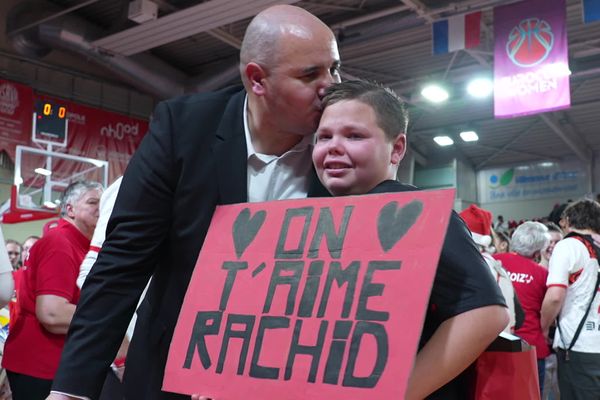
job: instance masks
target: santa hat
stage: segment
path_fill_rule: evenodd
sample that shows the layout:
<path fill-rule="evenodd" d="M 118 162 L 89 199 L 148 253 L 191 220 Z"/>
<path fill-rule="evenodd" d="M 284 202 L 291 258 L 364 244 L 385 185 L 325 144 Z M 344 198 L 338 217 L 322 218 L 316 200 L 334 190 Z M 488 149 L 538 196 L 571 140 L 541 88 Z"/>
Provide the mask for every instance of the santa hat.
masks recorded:
<path fill-rule="evenodd" d="M 470 205 L 467 209 L 463 210 L 460 215 L 471 232 L 473 239 L 477 244 L 482 246 L 487 247 L 492 243 L 491 230 L 492 219 L 493 219 L 491 212 L 480 208 L 475 205 Z"/>

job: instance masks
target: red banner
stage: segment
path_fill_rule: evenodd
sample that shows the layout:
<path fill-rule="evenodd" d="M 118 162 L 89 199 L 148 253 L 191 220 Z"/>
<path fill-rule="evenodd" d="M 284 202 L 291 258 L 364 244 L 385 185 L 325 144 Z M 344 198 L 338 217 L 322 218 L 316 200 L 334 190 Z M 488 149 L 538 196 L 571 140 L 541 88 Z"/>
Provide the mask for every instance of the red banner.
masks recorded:
<path fill-rule="evenodd" d="M 48 100 L 67 107 L 68 128 L 68 140 L 66 148 L 54 147 L 52 151 L 59 151 L 74 155 L 109 161 L 109 184 L 123 174 L 128 162 L 148 129 L 148 122 L 140 119 L 82 105 L 69 101 L 42 95 L 34 94 L 30 87 L 5 80 L 0 80 L 0 150 L 5 150 L 14 161 L 16 145 L 22 145 L 32 147 L 40 147 L 32 141 L 32 117 L 34 110 L 34 103 L 38 100 Z"/>
<path fill-rule="evenodd" d="M 139 145 L 148 128 L 148 122 L 138 119 L 115 113 L 110 112 L 47 96 L 40 96 L 36 95 L 35 99 L 47 100 L 63 105 L 67 108 L 68 129 L 68 138 L 66 150 L 68 154 L 109 161 L 109 183 L 114 181 L 123 174 L 129 160 Z M 54 148 L 54 151 L 65 151 L 58 148 Z"/>
<path fill-rule="evenodd" d="M 16 145 L 30 145 L 32 121 L 33 99 L 33 92 L 30 87 L 12 82 L 0 79 L 0 150 L 5 150 L 14 161 Z"/>
<path fill-rule="evenodd" d="M 454 197 L 454 190 L 444 190 L 321 199 L 308 199 L 232 205 L 217 208 L 190 282 L 171 345 L 163 386 L 164 390 L 188 394 L 197 393 L 221 400 L 241 399 L 334 400 L 366 398 L 379 399 L 403 399 L 416 351 L 433 280 Z"/>

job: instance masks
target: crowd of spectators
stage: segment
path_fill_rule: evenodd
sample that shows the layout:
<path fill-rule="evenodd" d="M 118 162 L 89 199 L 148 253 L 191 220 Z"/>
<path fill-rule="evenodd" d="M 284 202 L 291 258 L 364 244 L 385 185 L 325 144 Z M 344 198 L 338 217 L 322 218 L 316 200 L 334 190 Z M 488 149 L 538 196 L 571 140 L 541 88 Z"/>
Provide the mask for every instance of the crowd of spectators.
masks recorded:
<path fill-rule="evenodd" d="M 482 247 L 482 253 L 492 256 L 508 274 L 516 294 L 515 304 L 524 311 L 524 319 L 521 325 L 518 320 L 513 333 L 535 347 L 538 363 L 538 377 L 542 400 L 569 399 L 598 399 L 600 391 L 600 300 L 598 293 L 600 242 L 600 203 L 591 199 L 583 199 L 576 201 L 570 200 L 555 206 L 548 216 L 529 220 L 515 220 L 499 215 L 491 224 L 492 243 Z"/>
<path fill-rule="evenodd" d="M 47 396 L 57 366 L 66 334 L 79 297 L 79 290 L 76 283 L 82 261 L 90 246 L 90 239 L 94 231 L 98 217 L 99 200 L 104 188 L 97 182 L 77 181 L 65 189 L 61 205 L 61 219 L 47 223 L 42 237 L 30 236 L 21 243 L 11 239 L 4 240 L 8 264 L 0 255 L 0 261 L 8 265 L 14 288 L 8 307 L 9 313 L 8 335 L 3 339 L 0 399 L 42 399 Z"/>

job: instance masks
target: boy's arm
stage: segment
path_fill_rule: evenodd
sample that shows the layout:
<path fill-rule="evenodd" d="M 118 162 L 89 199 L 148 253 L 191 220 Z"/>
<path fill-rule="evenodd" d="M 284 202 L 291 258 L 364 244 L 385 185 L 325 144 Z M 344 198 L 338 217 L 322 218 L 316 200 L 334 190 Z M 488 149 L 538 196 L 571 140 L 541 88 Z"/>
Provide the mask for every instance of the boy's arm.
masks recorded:
<path fill-rule="evenodd" d="M 506 308 L 498 305 L 493 305 L 474 309 L 457 315 L 444 321 L 417 355 L 414 367 L 409 381 L 405 399 L 408 400 L 424 398 L 454 378 L 470 365 L 479 356 L 504 328 L 508 324 L 509 318 Z"/>

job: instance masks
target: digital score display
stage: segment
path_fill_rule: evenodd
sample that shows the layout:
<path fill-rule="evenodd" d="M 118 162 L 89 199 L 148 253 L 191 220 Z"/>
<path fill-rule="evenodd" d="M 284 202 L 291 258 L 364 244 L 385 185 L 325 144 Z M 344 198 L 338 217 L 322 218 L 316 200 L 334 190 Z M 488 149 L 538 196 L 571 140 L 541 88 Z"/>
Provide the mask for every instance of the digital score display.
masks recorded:
<path fill-rule="evenodd" d="M 36 104 L 36 111 L 38 115 L 38 119 L 40 116 L 52 119 L 66 119 L 66 107 L 43 101 L 38 101 Z"/>
<path fill-rule="evenodd" d="M 39 100 L 35 102 L 34 117 L 34 141 L 46 142 L 64 145 L 66 143 L 67 125 L 67 110 L 65 106 L 48 101 Z"/>

